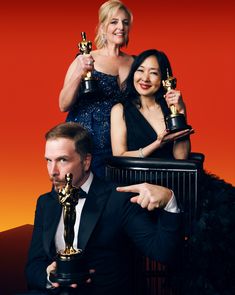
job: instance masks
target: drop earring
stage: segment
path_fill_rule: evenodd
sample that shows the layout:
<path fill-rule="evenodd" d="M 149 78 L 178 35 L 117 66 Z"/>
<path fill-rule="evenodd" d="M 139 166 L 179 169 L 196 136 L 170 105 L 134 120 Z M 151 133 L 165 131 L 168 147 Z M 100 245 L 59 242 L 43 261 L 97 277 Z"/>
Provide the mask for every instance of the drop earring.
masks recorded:
<path fill-rule="evenodd" d="M 107 39 L 105 34 L 101 34 L 103 35 L 101 36 L 103 45 L 107 42 Z"/>

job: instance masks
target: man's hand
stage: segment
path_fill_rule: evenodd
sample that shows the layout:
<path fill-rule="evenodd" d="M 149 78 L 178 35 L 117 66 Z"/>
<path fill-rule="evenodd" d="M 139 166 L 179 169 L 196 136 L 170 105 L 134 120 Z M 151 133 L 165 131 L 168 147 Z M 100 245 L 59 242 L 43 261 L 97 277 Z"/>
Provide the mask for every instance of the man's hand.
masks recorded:
<path fill-rule="evenodd" d="M 46 271 L 48 275 L 49 278 L 51 273 L 52 274 L 55 273 L 56 269 L 56 263 L 55 261 L 53 262 L 47 267 Z M 52 287 L 57 288 L 60 286 L 59 283 L 55 282 L 50 282 L 52 286 Z M 89 270 L 89 275 L 92 276 L 95 272 L 94 268 Z M 92 281 L 90 277 L 86 279 L 85 283 L 91 283 L 91 281 Z M 77 288 L 77 284 L 71 284 L 70 287 L 73 288 Z"/>
<path fill-rule="evenodd" d="M 130 192 L 137 193 L 138 195 L 131 198 L 130 201 L 133 203 L 138 203 L 142 208 L 146 208 L 150 211 L 155 209 L 156 208 L 164 208 L 172 197 L 172 192 L 167 188 L 157 185 L 155 185 L 147 183 L 140 183 L 142 184 L 137 184 L 128 186 L 120 187 L 116 187 L 117 191 L 122 192 Z"/>
<path fill-rule="evenodd" d="M 56 269 L 56 263 L 55 261 L 53 262 L 48 266 L 46 270 L 48 277 L 49 278 L 50 278 L 50 274 L 51 274 L 55 273 Z M 50 282 L 52 286 L 52 287 L 57 288 L 59 287 L 59 283 L 55 282 Z"/>
<path fill-rule="evenodd" d="M 92 276 L 86 279 L 85 283 L 88 284 L 92 282 L 92 278 L 90 278 L 93 276 L 91 275 L 95 273 L 95 270 L 94 269 L 90 269 L 89 272 L 88 276 L 89 275 Z M 70 286 L 70 287 L 75 288 L 77 288 L 78 285 L 77 284 L 73 284 L 71 285 Z"/>

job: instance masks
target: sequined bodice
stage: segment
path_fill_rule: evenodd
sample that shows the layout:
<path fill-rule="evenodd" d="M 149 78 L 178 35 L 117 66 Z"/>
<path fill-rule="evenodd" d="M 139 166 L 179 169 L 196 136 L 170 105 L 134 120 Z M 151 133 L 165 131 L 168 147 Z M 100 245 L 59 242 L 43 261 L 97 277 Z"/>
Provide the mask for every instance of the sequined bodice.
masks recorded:
<path fill-rule="evenodd" d="M 120 90 L 119 84 L 116 76 L 109 75 L 95 70 L 92 73 L 93 77 L 97 78 L 98 92 L 93 95 L 92 98 L 86 99 L 78 98 L 77 102 L 69 113 L 67 117 L 66 121 L 71 121 L 78 122 L 82 125 L 89 131 L 93 138 L 94 149 L 93 150 L 93 156 L 94 158 L 98 157 L 109 156 L 111 155 L 110 124 L 110 112 L 113 105 L 120 101 L 124 94 Z"/>

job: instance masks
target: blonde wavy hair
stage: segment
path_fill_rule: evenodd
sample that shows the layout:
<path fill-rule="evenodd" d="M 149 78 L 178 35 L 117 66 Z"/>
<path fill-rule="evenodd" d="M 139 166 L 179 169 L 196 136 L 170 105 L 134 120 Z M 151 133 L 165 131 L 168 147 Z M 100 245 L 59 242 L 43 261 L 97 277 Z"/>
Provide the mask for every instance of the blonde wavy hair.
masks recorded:
<path fill-rule="evenodd" d="M 108 25 L 108 21 L 113 17 L 111 16 L 118 10 L 124 10 L 128 17 L 131 26 L 133 20 L 133 16 L 132 13 L 121 1 L 117 0 L 109 0 L 102 4 L 99 10 L 99 21 L 96 32 L 95 42 L 97 49 L 100 49 L 104 47 L 106 41 L 103 36 L 103 34 L 100 29 L 102 26 L 106 29 Z M 125 41 L 125 42 L 126 47 L 129 41 L 128 35 Z"/>

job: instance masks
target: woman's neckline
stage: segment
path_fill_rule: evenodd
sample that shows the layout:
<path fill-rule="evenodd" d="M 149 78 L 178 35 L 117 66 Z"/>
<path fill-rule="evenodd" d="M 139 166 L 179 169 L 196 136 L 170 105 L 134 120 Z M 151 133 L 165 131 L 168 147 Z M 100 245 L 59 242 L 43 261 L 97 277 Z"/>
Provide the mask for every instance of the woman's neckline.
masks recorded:
<path fill-rule="evenodd" d="M 119 75 L 114 75 L 100 71 L 94 68 L 94 71 L 101 74 L 113 77 L 117 78 Z"/>

